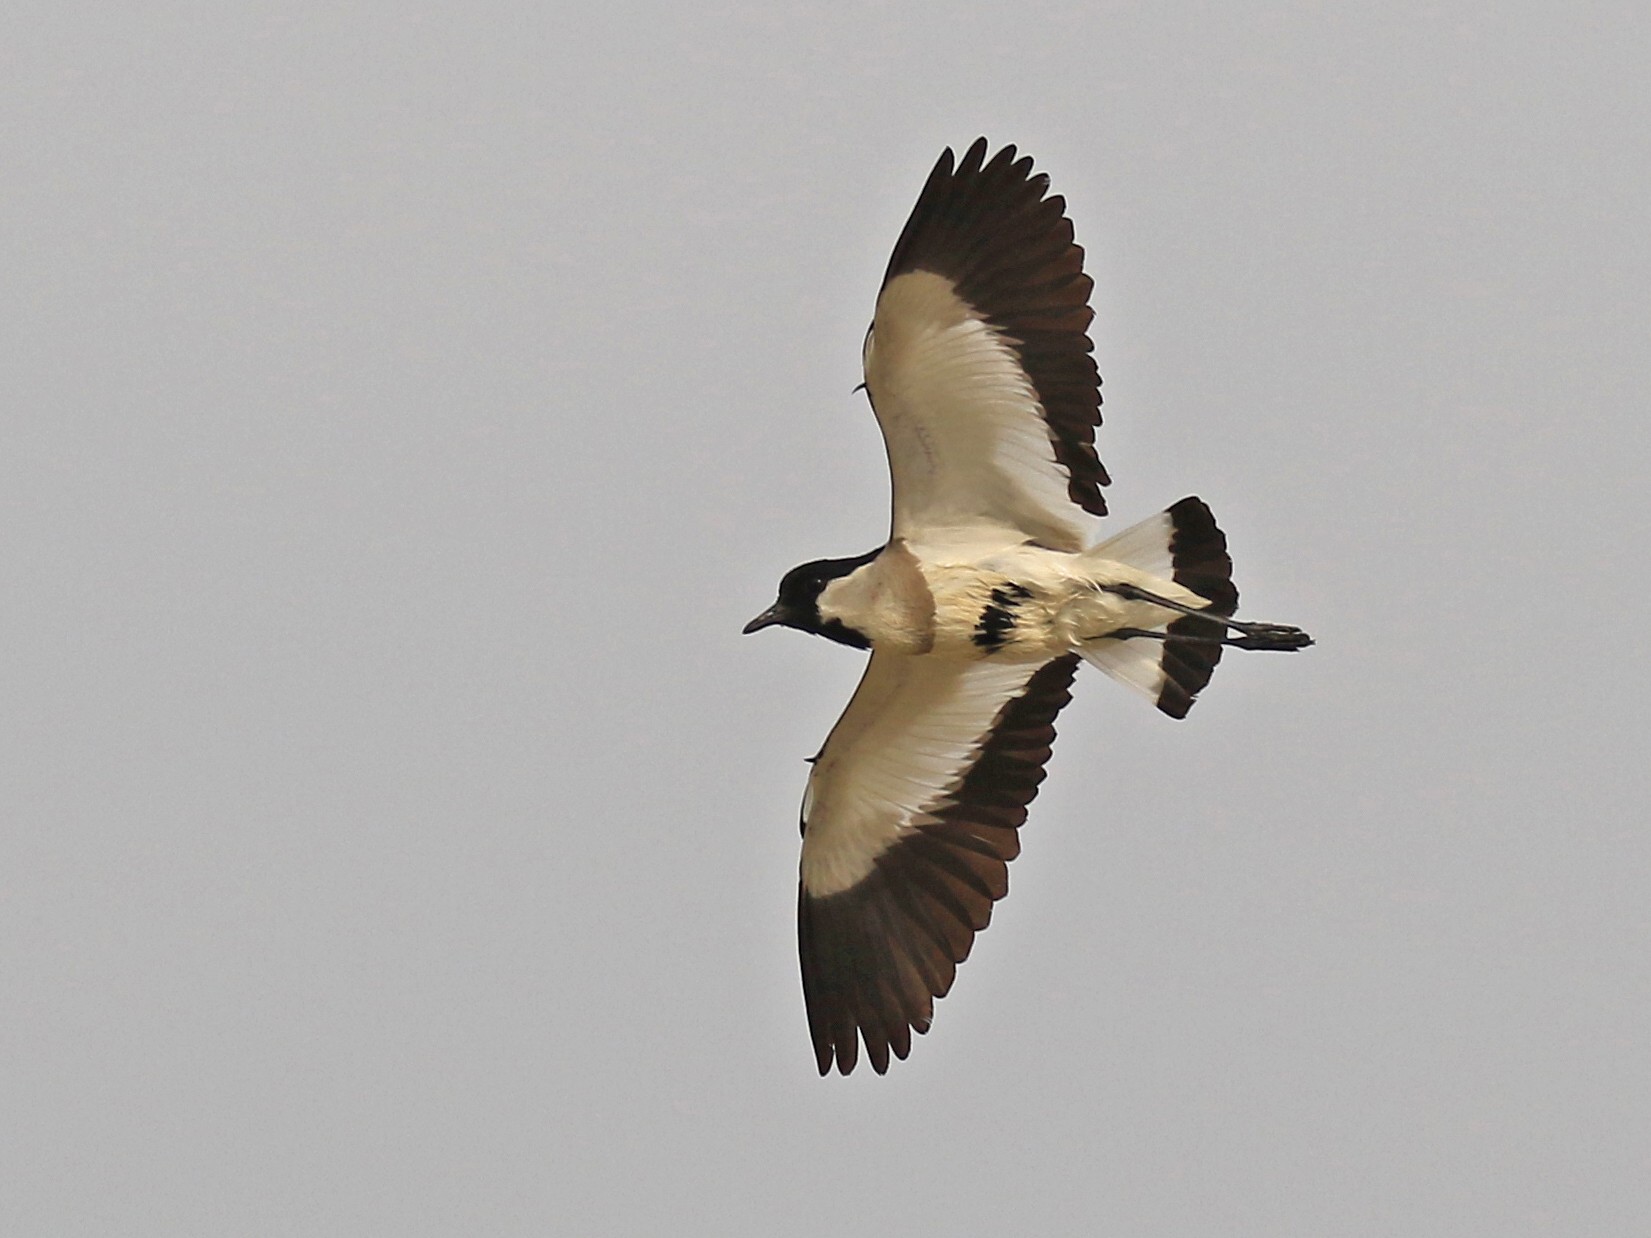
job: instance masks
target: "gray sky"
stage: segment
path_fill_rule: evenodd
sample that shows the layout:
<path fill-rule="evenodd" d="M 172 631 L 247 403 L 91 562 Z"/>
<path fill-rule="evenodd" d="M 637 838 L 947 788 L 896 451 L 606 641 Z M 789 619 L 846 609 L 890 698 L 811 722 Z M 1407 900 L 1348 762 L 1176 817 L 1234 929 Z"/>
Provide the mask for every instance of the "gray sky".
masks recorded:
<path fill-rule="evenodd" d="M 12 1235 L 1055 1234 L 1279 1236 L 1641 1234 L 1651 1225 L 1651 932 L 1645 558 L 1651 267 L 1651 18 L 1636 5 L 1033 3 L 280 6 L 16 5 L 0 48 L 0 375 L 0 983 L 0 1230 Z M 791 564 L 879 544 L 887 521 L 884 460 L 856 381 L 860 341 L 888 251 L 935 155 L 981 134 L 1025 148 L 1067 197 L 1094 276 L 1111 500 L 1122 526 L 1192 492 L 1210 502 L 1230 537 L 1248 615 L 1306 626 L 1321 644 L 1301 657 L 1230 656 L 1188 721 L 1174 724 L 1094 672 L 1082 674 L 1004 902 L 911 1059 L 884 1077 L 816 1078 L 793 957 L 797 810 L 805 766 L 859 675 L 859 655 L 794 633 L 737 634 Z"/>

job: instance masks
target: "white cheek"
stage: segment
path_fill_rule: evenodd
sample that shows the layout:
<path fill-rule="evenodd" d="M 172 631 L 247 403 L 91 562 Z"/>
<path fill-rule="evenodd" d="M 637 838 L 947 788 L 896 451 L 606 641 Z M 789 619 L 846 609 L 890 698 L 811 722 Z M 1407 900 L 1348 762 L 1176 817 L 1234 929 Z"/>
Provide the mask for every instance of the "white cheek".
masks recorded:
<path fill-rule="evenodd" d="M 822 619 L 838 619 L 850 626 L 861 630 L 870 613 L 875 609 L 879 593 L 876 584 L 857 573 L 829 582 L 821 592 L 817 603 Z"/>

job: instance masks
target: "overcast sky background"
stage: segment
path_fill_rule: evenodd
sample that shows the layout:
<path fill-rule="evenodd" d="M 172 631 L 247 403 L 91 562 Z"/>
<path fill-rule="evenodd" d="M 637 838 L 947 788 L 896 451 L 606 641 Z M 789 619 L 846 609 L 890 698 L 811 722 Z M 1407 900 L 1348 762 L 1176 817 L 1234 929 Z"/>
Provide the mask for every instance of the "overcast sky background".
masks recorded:
<path fill-rule="evenodd" d="M 1643 1234 L 1651 1227 L 1651 775 L 1645 578 L 1651 313 L 1651 19 L 1643 5 L 1031 3 L 276 5 L 14 4 L 0 46 L 0 724 L 0 1231 L 14 1235 L 1053 1234 L 1288 1236 Z M 1183 724 L 1085 670 L 999 912 L 911 1057 L 887 1076 L 815 1077 L 793 954 L 797 813 L 805 767 L 860 674 L 860 655 L 792 632 L 738 635 L 788 566 L 874 547 L 886 535 L 886 466 L 858 382 L 859 347 L 888 251 L 936 154 L 982 134 L 1031 152 L 1067 199 L 1092 273 L 1118 527 L 1196 492 L 1228 531 L 1248 615 L 1306 626 L 1321 643 L 1303 656 L 1231 656 Z"/>

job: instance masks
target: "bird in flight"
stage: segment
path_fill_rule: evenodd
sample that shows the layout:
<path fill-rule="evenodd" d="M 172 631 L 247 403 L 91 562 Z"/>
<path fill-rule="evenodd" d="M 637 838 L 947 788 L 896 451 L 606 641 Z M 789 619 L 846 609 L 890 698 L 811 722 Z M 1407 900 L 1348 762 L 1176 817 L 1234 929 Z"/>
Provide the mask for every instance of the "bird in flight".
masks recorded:
<path fill-rule="evenodd" d="M 947 148 L 932 171 L 892 253 L 862 352 L 865 386 L 885 441 L 892 483 L 892 523 L 887 543 L 861 556 L 810 561 L 783 575 L 775 602 L 743 630 L 785 625 L 872 653 L 851 701 L 813 762 L 803 799 L 798 928 L 806 1012 L 820 1074 L 853 1070 L 860 1046 L 879 1075 L 910 1052 L 911 1032 L 923 1033 L 1007 885 L 1007 863 L 1014 858 L 1080 658 L 1146 696 L 1169 717 L 1184 717 L 1227 647 L 1291 652 L 1313 643 L 1298 627 L 1240 621 L 1225 539 L 1202 500 L 1190 497 L 1103 542 L 1092 544 L 1108 478 L 1094 447 L 1100 383 L 1089 336 L 1091 283 L 1061 199 L 1011 144 L 990 157 L 983 137 L 958 162 Z"/>

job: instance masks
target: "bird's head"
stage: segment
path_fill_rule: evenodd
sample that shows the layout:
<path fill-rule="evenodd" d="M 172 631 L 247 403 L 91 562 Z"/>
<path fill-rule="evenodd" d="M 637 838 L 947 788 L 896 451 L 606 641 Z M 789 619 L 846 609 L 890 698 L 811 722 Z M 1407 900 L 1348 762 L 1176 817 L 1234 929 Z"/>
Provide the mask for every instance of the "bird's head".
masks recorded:
<path fill-rule="evenodd" d="M 825 559 L 808 562 L 792 569 L 782 577 L 774 604 L 746 624 L 742 632 L 749 634 L 770 626 L 781 625 L 820 635 L 856 648 L 869 648 L 870 642 L 863 634 L 829 614 L 821 614 L 820 597 L 826 586 L 871 561 L 880 552 L 880 548 L 865 555 L 844 559 Z"/>

